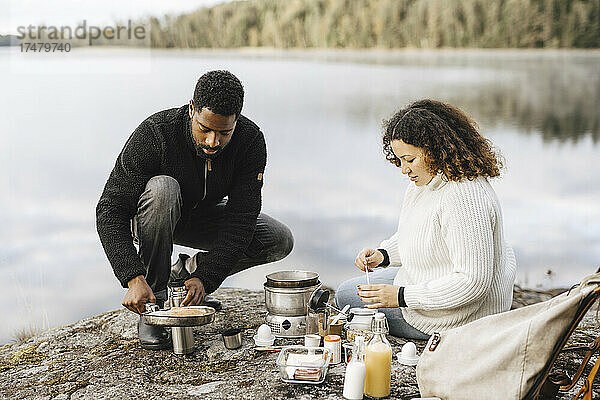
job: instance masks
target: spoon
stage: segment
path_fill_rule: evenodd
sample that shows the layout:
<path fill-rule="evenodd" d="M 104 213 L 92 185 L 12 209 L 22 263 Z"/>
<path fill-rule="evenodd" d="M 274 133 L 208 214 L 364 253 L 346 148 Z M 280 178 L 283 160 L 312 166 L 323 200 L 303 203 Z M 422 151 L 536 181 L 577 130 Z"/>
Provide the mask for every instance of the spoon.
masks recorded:
<path fill-rule="evenodd" d="M 346 305 L 345 305 L 338 315 L 333 319 L 330 325 L 335 325 L 339 320 L 345 313 L 350 307 L 350 305 L 348 304 Z"/>

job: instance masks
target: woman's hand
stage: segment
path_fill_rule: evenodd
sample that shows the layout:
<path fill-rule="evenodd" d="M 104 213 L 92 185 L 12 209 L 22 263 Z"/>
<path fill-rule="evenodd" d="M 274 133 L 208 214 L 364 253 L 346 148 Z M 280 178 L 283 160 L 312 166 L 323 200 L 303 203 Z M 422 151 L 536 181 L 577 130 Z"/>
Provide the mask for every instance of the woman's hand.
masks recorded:
<path fill-rule="evenodd" d="M 373 267 L 376 267 L 383 262 L 384 258 L 383 254 L 379 251 L 374 249 L 368 248 L 363 248 L 358 254 L 355 260 L 355 264 L 360 270 L 364 271 L 366 266 L 371 272 Z"/>
<path fill-rule="evenodd" d="M 359 290 L 358 294 L 362 301 L 366 304 L 366 308 L 374 309 L 379 308 L 390 308 L 399 307 L 398 300 L 398 292 L 401 287 L 387 284 L 362 284 L 358 286 Z"/>

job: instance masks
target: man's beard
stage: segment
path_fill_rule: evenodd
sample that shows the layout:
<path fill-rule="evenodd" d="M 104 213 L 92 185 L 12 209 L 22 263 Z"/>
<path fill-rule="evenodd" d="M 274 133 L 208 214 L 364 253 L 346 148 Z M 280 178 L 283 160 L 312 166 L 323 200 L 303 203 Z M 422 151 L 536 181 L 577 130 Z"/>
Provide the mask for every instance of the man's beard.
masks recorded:
<path fill-rule="evenodd" d="M 212 157 L 213 156 L 219 153 L 223 148 L 222 146 L 211 147 L 207 145 L 206 145 L 201 144 L 196 146 L 197 152 L 200 151 L 202 151 L 202 149 L 205 149 L 210 151 L 214 151 L 217 153 L 212 154 Z M 211 155 L 206 153 L 203 152 L 203 154 L 207 155 Z"/>
<path fill-rule="evenodd" d="M 193 135 L 191 125 L 191 120 L 189 126 L 189 134 L 192 143 L 196 151 L 197 156 L 208 158 L 214 158 L 220 153 L 223 148 L 222 146 L 211 147 L 202 143 L 198 144 L 195 139 Z M 217 152 L 213 154 L 208 154 L 203 151 L 203 149 L 211 150 Z"/>

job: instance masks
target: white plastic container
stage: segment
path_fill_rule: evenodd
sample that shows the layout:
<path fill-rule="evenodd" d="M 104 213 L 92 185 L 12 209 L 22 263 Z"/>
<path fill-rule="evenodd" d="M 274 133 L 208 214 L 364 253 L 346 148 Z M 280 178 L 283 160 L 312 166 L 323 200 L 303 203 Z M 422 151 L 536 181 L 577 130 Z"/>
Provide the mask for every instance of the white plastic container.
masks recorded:
<path fill-rule="evenodd" d="M 317 334 L 308 334 L 304 336 L 304 345 L 307 347 L 320 347 L 321 336 Z"/>
<path fill-rule="evenodd" d="M 329 350 L 331 355 L 330 364 L 338 364 L 342 361 L 341 356 L 341 337 L 338 335 L 328 335 L 324 337 L 324 347 Z"/>

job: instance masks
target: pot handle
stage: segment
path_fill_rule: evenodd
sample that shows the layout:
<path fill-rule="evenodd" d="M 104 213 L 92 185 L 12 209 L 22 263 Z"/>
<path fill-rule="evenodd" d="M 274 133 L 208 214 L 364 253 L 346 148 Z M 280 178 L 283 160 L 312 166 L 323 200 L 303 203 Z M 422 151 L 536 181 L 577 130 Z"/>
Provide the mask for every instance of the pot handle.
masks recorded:
<path fill-rule="evenodd" d="M 316 311 L 324 308 L 329 300 L 330 292 L 324 289 L 318 288 L 313 293 L 310 299 L 309 304 L 310 308 L 314 311 Z"/>

